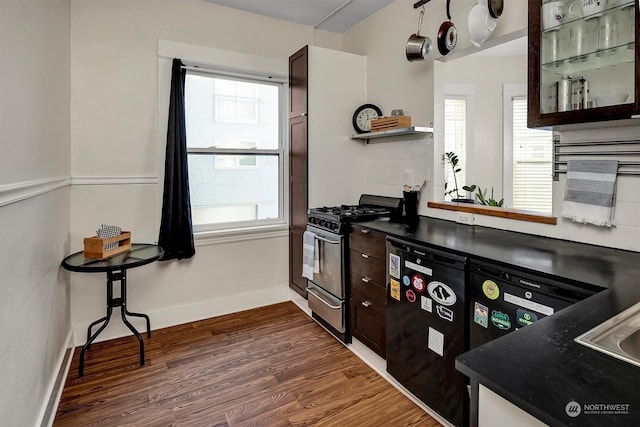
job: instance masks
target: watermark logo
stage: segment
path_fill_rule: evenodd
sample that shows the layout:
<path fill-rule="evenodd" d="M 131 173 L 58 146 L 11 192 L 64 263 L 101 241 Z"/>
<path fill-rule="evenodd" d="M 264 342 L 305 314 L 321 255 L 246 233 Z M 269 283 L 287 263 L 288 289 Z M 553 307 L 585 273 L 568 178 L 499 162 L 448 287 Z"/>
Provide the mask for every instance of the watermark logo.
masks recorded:
<path fill-rule="evenodd" d="M 581 404 L 572 400 L 565 405 L 565 411 L 568 417 L 574 418 L 580 415 L 630 415 L 630 404 L 614 403 L 591 403 Z"/>
<path fill-rule="evenodd" d="M 570 401 L 565 407 L 565 411 L 568 416 L 573 418 L 578 416 L 581 412 L 581 406 L 578 402 L 572 401 Z"/>

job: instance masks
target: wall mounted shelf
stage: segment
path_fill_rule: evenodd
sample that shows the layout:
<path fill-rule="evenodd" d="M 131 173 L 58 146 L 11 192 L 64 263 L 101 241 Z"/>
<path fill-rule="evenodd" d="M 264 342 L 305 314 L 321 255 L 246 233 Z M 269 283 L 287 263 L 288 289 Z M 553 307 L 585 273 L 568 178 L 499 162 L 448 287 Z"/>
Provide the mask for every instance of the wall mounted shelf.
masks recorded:
<path fill-rule="evenodd" d="M 402 128 L 383 131 L 366 133 L 360 134 L 355 134 L 351 136 L 351 139 L 356 140 L 364 140 L 368 141 L 374 139 L 395 137 L 400 136 L 433 134 L 433 128 L 426 127 L 412 126 L 413 127 Z"/>

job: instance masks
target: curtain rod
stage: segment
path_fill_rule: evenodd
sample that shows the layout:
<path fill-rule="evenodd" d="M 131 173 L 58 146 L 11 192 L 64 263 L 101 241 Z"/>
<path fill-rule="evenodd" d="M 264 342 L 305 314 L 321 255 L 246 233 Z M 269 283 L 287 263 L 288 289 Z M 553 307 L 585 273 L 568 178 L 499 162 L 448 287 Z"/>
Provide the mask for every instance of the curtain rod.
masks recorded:
<path fill-rule="evenodd" d="M 288 83 L 288 77 L 269 73 L 256 73 L 245 70 L 241 70 L 216 66 L 211 67 L 185 63 L 181 68 L 182 68 L 188 71 L 200 72 L 201 73 L 218 75 L 230 77 L 242 78 L 267 82 L 280 83 Z"/>

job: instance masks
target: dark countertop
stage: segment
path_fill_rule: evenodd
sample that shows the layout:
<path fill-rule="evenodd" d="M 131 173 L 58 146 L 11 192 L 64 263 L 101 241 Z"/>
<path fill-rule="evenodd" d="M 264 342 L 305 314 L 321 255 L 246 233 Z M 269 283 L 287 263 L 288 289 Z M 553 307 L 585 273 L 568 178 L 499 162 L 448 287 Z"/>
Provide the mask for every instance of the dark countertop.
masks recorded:
<path fill-rule="evenodd" d="M 517 267 L 544 276 L 587 287 L 603 289 L 599 293 L 543 319 L 457 357 L 456 367 L 466 375 L 484 385 L 547 424 L 554 426 L 640 426 L 640 368 L 573 342 L 574 338 L 629 307 L 640 300 L 640 253 L 597 246 L 477 226 L 471 226 L 433 218 L 422 217 L 414 230 L 407 229 L 404 224 L 378 220 L 357 224 L 412 242 Z M 629 404 L 629 415 L 581 414 L 571 419 L 565 412 L 566 405 L 573 400 L 583 405 L 598 404 Z"/>

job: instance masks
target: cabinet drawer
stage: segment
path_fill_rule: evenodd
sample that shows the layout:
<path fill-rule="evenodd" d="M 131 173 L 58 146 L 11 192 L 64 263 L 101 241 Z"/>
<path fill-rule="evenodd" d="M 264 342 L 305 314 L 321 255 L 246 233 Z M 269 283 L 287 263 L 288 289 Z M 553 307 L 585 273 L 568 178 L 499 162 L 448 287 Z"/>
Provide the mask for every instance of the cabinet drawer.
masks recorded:
<path fill-rule="evenodd" d="M 350 326 L 352 335 L 382 357 L 386 359 L 386 316 L 378 311 L 362 305 L 361 301 L 355 298 L 350 298 Z"/>
<path fill-rule="evenodd" d="M 385 265 L 383 260 L 367 255 L 355 250 L 350 250 L 350 271 L 368 280 L 378 286 L 385 287 Z"/>
<path fill-rule="evenodd" d="M 383 312 L 386 310 L 386 288 L 374 285 L 371 282 L 367 283 L 361 280 L 363 278 L 353 273 L 351 275 L 350 289 L 351 291 L 351 297 L 356 298 L 369 303 L 371 308 Z"/>
<path fill-rule="evenodd" d="M 385 235 L 366 228 L 354 227 L 350 235 L 350 248 L 380 259 L 385 259 L 385 252 L 386 248 Z"/>

